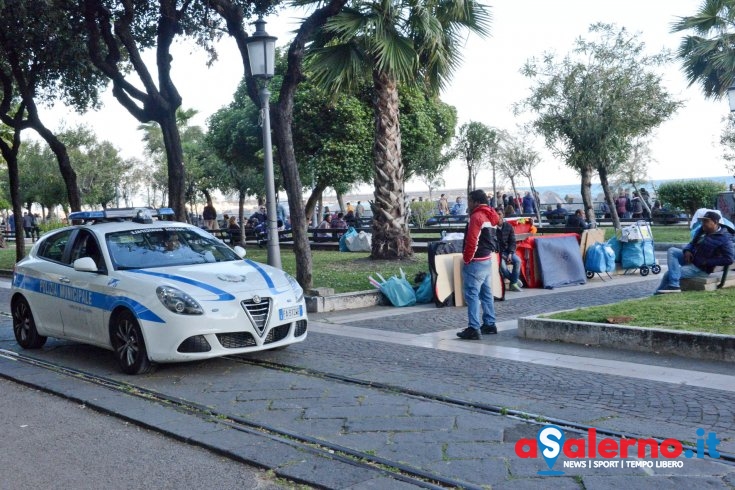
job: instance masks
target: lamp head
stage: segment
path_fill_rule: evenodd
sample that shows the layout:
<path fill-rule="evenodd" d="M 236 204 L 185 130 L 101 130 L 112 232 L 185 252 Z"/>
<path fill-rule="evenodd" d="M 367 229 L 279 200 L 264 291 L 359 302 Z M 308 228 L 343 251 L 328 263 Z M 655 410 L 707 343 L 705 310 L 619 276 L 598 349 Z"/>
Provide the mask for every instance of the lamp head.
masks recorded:
<path fill-rule="evenodd" d="M 261 17 L 255 22 L 256 28 L 255 33 L 247 39 L 246 43 L 252 76 L 257 78 L 268 79 L 272 78 L 274 74 L 275 48 L 276 37 L 268 35 L 264 27 L 266 23 Z"/>

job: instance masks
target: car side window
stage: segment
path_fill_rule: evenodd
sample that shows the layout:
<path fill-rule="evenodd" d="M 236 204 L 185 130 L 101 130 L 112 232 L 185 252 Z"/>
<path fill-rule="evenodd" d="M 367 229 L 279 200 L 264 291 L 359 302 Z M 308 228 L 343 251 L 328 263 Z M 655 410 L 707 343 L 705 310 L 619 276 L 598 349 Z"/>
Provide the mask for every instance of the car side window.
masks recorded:
<path fill-rule="evenodd" d="M 69 229 L 55 234 L 44 239 L 37 252 L 37 255 L 42 258 L 56 262 L 63 263 L 64 253 L 66 247 L 68 243 L 73 230 Z"/>
<path fill-rule="evenodd" d="M 93 259 L 98 269 L 104 269 L 104 260 L 96 239 L 93 234 L 85 230 L 80 230 L 76 238 L 71 254 L 71 263 L 80 258 L 85 257 L 89 257 Z"/>

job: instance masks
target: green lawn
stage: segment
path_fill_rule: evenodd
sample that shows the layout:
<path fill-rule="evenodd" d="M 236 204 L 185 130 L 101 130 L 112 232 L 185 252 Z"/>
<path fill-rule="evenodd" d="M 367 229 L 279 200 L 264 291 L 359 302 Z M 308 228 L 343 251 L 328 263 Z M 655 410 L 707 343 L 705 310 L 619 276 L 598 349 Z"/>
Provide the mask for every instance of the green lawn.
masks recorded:
<path fill-rule="evenodd" d="M 373 289 L 368 280 L 369 274 L 379 280 L 376 273 L 380 273 L 386 280 L 392 275 L 400 275 L 399 268 L 403 270 L 409 282 L 413 284 L 414 275 L 419 272 L 428 272 L 428 259 L 426 253 L 417 253 L 411 261 L 373 261 L 369 259 L 369 253 L 318 251 L 313 251 L 312 255 L 313 265 L 313 281 L 314 287 L 325 287 L 332 288 L 338 293 L 368 290 Z M 281 249 L 282 269 L 295 276 L 296 268 L 295 257 L 291 249 Z M 267 262 L 267 249 L 250 246 L 247 250 L 247 257 L 260 262 Z"/>
<path fill-rule="evenodd" d="M 735 312 L 728 305 L 735 303 L 735 289 L 724 289 L 713 291 L 689 291 L 676 294 L 658 295 L 640 299 L 623 301 L 615 304 L 580 309 L 545 316 L 549 318 L 600 323 L 610 323 L 609 318 L 615 323 L 645 327 L 704 332 L 731 335 L 735 335 Z"/>

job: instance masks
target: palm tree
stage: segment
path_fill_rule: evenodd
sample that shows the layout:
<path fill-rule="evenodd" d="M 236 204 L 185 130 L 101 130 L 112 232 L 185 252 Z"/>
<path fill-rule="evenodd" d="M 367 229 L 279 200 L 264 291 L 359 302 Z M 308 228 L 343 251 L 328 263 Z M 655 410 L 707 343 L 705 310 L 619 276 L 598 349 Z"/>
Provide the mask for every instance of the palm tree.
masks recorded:
<path fill-rule="evenodd" d="M 372 82 L 375 131 L 373 150 L 374 182 L 372 259 L 400 259 L 412 256 L 411 240 L 407 224 L 404 200 L 404 167 L 402 163 L 398 84 L 420 82 L 438 92 L 446 83 L 461 59 L 460 48 L 468 31 L 484 36 L 489 33 L 490 14 L 488 7 L 475 1 L 425 0 L 376 0 L 372 1 L 357 1 L 327 22 L 310 53 L 309 66 L 313 81 L 333 92 L 357 89 L 360 83 L 368 80 Z"/>
<path fill-rule="evenodd" d="M 702 87 L 705 97 L 717 99 L 722 96 L 735 79 L 735 0 L 704 0 L 696 15 L 684 17 L 672 24 L 672 32 L 691 31 L 691 35 L 684 36 L 678 50 L 678 57 L 682 60 L 685 73 L 691 85 L 698 82 Z"/>

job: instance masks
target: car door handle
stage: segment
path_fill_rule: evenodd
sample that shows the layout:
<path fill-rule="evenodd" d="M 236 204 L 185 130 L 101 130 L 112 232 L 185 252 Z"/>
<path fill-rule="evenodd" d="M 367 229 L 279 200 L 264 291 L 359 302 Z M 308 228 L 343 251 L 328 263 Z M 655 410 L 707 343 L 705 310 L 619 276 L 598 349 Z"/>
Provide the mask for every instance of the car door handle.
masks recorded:
<path fill-rule="evenodd" d="M 59 282 L 67 284 L 68 284 L 72 281 L 67 277 L 60 277 L 59 280 Z"/>

